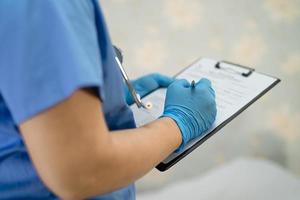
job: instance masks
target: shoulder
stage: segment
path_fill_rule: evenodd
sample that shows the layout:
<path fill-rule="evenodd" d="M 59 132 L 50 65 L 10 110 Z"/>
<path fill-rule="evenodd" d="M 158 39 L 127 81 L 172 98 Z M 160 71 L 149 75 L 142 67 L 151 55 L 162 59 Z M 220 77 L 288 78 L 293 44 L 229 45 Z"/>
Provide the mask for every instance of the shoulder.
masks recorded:
<path fill-rule="evenodd" d="M 92 0 L 74 0 L 70 1 L 42 0 L 24 0 L 20 1 L 4 0 L 0 0 L 0 15 L 1 19 L 12 19 L 16 18 L 20 20 L 27 20 L 33 17 L 37 19 L 38 18 L 42 18 L 43 16 L 48 17 L 59 16 L 63 16 L 76 18 L 82 15 L 86 15 L 91 16 L 94 11 L 94 6 Z"/>

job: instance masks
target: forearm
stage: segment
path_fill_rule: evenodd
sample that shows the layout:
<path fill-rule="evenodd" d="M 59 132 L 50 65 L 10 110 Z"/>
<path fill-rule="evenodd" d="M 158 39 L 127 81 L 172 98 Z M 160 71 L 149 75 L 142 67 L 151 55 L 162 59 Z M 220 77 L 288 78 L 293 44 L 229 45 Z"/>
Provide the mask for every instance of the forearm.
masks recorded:
<path fill-rule="evenodd" d="M 98 170 L 92 173 L 95 181 L 93 184 L 88 187 L 90 191 L 83 191 L 87 194 L 105 193 L 127 185 L 133 182 L 148 172 L 177 148 L 181 142 L 181 134 L 175 122 L 169 118 L 162 118 L 154 122 L 140 128 L 117 131 L 113 132 L 110 136 L 109 151 L 108 149 L 104 159 L 103 157 L 99 158 L 99 166 Z M 103 165 L 103 159 L 105 163 Z"/>
<path fill-rule="evenodd" d="M 173 152 L 181 143 L 181 134 L 179 129 L 176 124 L 172 119 L 168 118 L 162 118 L 141 128 L 121 131 L 119 131 L 115 134 L 112 134 L 114 142 L 113 147 L 116 157 L 114 165 L 117 167 L 118 174 L 115 179 L 120 181 L 118 182 L 125 185 L 137 179 L 142 176 L 154 167 L 160 162 Z M 123 166 L 120 170 L 119 166 Z M 121 179 L 118 178 L 121 176 Z"/>

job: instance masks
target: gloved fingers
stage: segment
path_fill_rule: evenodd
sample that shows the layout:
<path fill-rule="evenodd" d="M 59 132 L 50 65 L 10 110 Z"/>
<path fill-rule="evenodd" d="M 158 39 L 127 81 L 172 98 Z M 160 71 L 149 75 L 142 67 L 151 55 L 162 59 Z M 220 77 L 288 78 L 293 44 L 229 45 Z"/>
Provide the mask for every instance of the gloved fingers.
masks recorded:
<path fill-rule="evenodd" d="M 161 87 L 168 87 L 173 81 L 174 83 L 175 78 L 174 78 L 167 76 L 157 73 L 153 74 L 152 75 L 153 79 L 156 81 L 160 88 Z"/>
<path fill-rule="evenodd" d="M 209 87 L 209 90 L 210 92 L 213 96 L 215 99 L 215 90 L 211 87 Z"/>
<path fill-rule="evenodd" d="M 190 87 L 190 82 L 185 79 L 178 79 L 180 80 L 176 80 L 174 83 L 174 84 L 182 86 L 186 88 Z"/>
<path fill-rule="evenodd" d="M 212 87 L 211 81 L 205 78 L 203 78 L 197 82 L 196 85 L 198 88 L 203 87 L 209 88 L 208 89 L 209 91 L 213 96 L 215 99 L 215 92 L 213 88 Z"/>
<path fill-rule="evenodd" d="M 203 78 L 199 80 L 196 84 L 196 86 L 201 85 L 205 85 L 210 87 L 211 85 L 211 81 L 205 78 Z"/>

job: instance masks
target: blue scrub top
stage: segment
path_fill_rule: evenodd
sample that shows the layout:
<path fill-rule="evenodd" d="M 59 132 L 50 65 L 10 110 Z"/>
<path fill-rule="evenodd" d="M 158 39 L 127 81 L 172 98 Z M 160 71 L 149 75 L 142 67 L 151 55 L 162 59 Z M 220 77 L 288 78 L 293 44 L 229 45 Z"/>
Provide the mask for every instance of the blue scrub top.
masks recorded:
<path fill-rule="evenodd" d="M 69 97 L 73 92 L 81 88 L 88 87 L 97 88 L 101 99 L 106 121 L 110 130 L 122 129 L 135 127 L 132 113 L 125 101 L 123 92 L 124 84 L 114 59 L 115 55 L 112 46 L 98 2 L 91 0 L 56 1 L 50 0 L 25 0 L 21 1 L 1 0 L 0 5 L 0 130 L 0 199 L 58 199 L 42 182 L 30 159 L 17 125 L 23 122 Z M 130 186 L 102 196 L 96 197 L 91 199 L 135 199 L 134 185 Z"/>

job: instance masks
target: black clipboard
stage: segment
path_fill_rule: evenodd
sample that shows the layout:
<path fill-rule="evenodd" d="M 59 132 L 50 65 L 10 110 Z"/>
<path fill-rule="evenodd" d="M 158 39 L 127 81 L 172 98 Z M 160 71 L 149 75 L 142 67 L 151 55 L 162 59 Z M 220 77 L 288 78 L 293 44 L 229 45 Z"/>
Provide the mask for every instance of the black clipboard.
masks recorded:
<path fill-rule="evenodd" d="M 165 171 L 172 167 L 174 165 L 193 151 L 207 140 L 235 118 L 241 113 L 245 110 L 256 101 L 270 90 L 281 81 L 279 78 L 262 73 L 259 73 L 273 78 L 276 80 L 272 83 L 272 84 L 260 93 L 244 106 L 226 120 L 216 127 L 210 132 L 203 137 L 203 138 L 198 141 L 192 146 L 184 151 L 167 163 L 162 162 L 157 165 L 156 168 L 160 171 Z M 246 78 L 252 74 L 255 70 L 254 68 L 249 68 L 251 67 L 241 65 L 226 61 L 220 61 L 216 63 L 215 67 L 218 69 L 223 69 L 222 67 L 222 63 L 224 63 L 243 68 L 249 70 L 245 73 L 239 73 Z M 177 76 L 187 69 L 192 66 L 200 60 L 202 58 L 199 58 L 194 62 L 190 65 L 186 67 L 174 76 L 175 77 Z M 238 73 L 240 72 L 235 72 Z"/>

